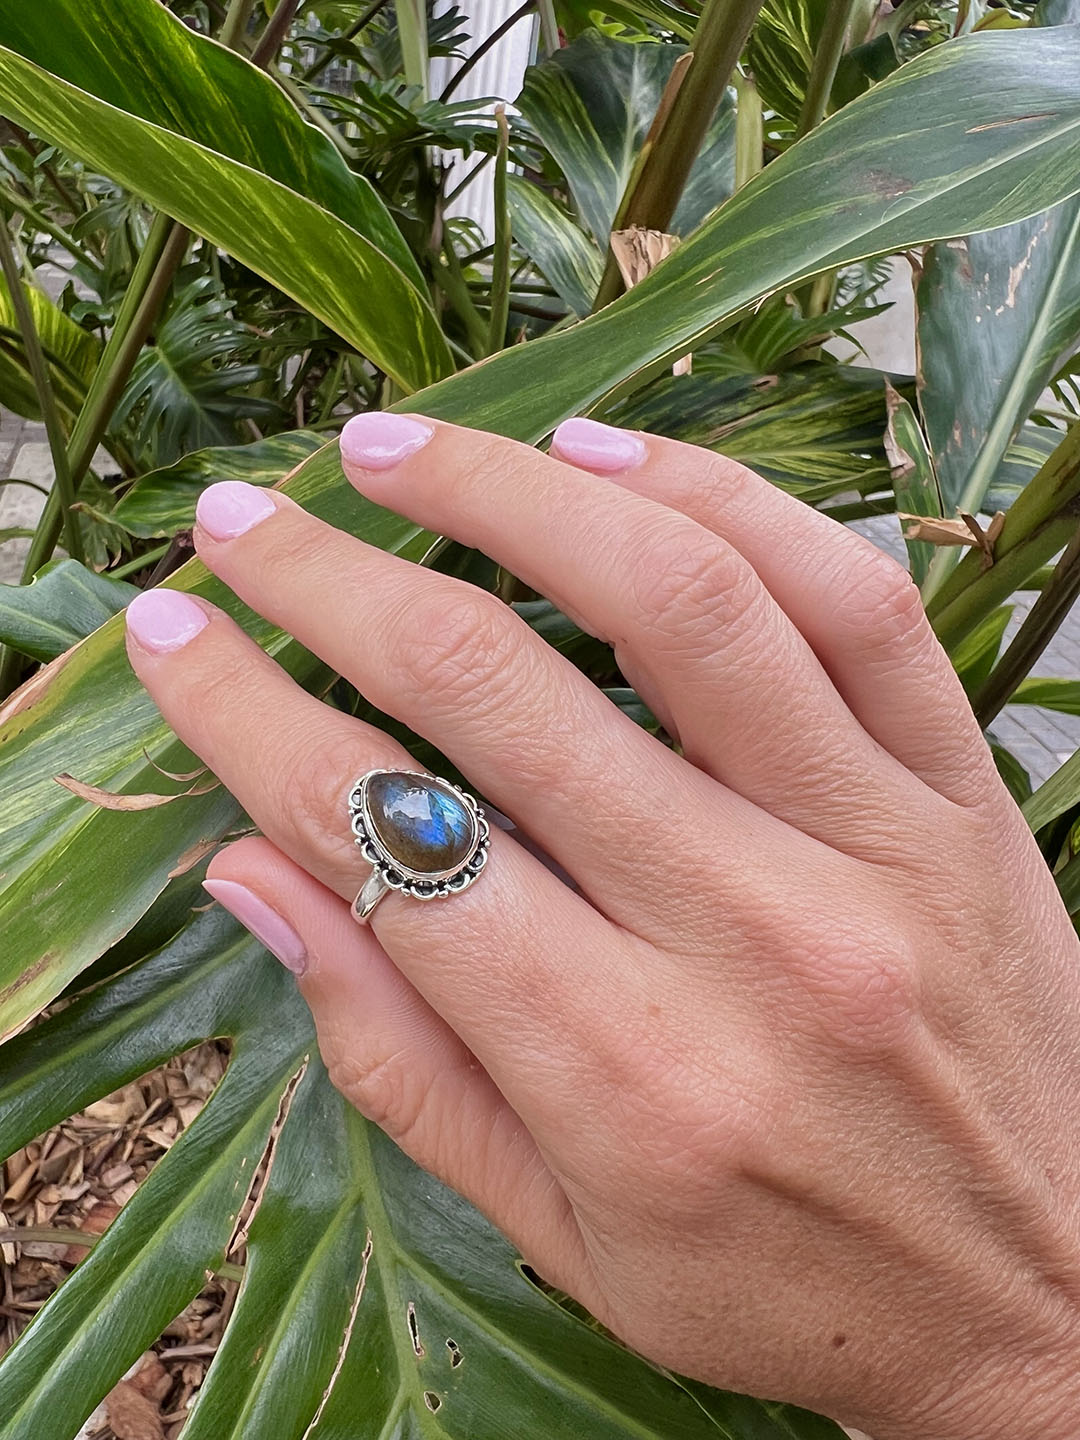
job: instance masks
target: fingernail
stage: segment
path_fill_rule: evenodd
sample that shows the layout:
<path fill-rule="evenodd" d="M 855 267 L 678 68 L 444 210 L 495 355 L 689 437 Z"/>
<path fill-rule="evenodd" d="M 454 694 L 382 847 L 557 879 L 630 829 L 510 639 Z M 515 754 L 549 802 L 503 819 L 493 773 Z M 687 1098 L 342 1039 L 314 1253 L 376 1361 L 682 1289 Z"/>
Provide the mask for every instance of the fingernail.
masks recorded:
<path fill-rule="evenodd" d="M 196 518 L 199 525 L 212 540 L 221 541 L 232 539 L 246 532 L 273 513 L 277 506 L 269 493 L 263 488 L 240 481 L 223 481 L 212 484 L 201 493 L 196 508 Z"/>
<path fill-rule="evenodd" d="M 210 895 L 221 903 L 268 950 L 293 974 L 302 975 L 307 967 L 307 952 L 302 940 L 289 923 L 258 895 L 240 883 L 222 879 L 207 879 L 201 882 Z"/>
<path fill-rule="evenodd" d="M 155 587 L 136 596 L 126 607 L 126 624 L 128 630 L 140 647 L 152 653 L 167 653 L 183 647 L 208 624 L 209 616 L 185 593 L 171 589 Z"/>
<path fill-rule="evenodd" d="M 550 450 L 551 455 L 599 474 L 614 474 L 631 468 L 645 459 L 646 444 L 639 434 L 607 425 L 591 419 L 579 417 L 569 419 L 561 423 L 553 434 Z"/>
<path fill-rule="evenodd" d="M 434 428 L 413 417 L 382 411 L 369 411 L 353 417 L 346 423 L 340 437 L 340 449 L 343 460 L 348 464 L 371 470 L 389 469 L 425 446 L 434 434 Z"/>

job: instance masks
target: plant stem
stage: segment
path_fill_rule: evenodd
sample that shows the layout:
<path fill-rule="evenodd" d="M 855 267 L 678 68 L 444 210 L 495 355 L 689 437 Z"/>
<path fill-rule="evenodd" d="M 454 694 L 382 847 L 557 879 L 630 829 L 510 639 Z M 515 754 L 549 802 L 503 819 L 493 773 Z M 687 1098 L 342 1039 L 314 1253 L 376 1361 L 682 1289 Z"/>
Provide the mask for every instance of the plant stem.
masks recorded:
<path fill-rule="evenodd" d="M 161 212 L 154 221 L 71 435 L 67 452 L 73 487 L 76 491 L 106 428 L 131 370 L 154 323 L 168 289 L 187 248 L 189 231 Z M 59 534 L 59 505 L 54 491 L 45 507 L 23 569 L 23 583 L 28 582 L 53 551 Z"/>
<path fill-rule="evenodd" d="M 61 245 L 78 261 L 101 275 L 104 268 L 98 259 L 85 250 L 65 231 L 15 192 L 5 187 L 3 191 L 4 201 L 27 218 L 34 228 L 47 234 Z"/>
<path fill-rule="evenodd" d="M 434 273 L 436 281 L 464 325 L 470 343 L 473 360 L 482 357 L 486 352 L 488 332 L 474 304 L 452 243 L 452 239 L 448 234 L 444 246 L 445 260 L 435 257 Z"/>
<path fill-rule="evenodd" d="M 494 354 L 505 345 L 509 308 L 511 245 L 511 228 L 507 197 L 507 170 L 509 146 L 509 129 L 504 105 L 499 105 L 494 109 L 498 131 L 498 144 L 494 180 L 494 224 L 495 228 L 490 297 L 491 310 L 489 324 L 487 354 Z"/>
<path fill-rule="evenodd" d="M 231 0 L 225 20 L 217 37 L 221 44 L 233 49 L 238 49 L 243 40 L 254 9 L 255 0 Z"/>
<path fill-rule="evenodd" d="M 825 8 L 825 17 L 808 79 L 806 92 L 796 127 L 795 138 L 800 139 L 820 124 L 825 116 L 836 73 L 845 48 L 855 12 L 861 9 L 861 0 L 836 0 Z M 805 317 L 825 314 L 831 306 L 835 287 L 835 273 L 830 270 L 818 276 L 797 294 Z"/>
<path fill-rule="evenodd" d="M 984 730 L 997 715 L 1040 657 L 1080 595 L 1080 529 L 1077 529 L 1046 585 L 1008 647 L 971 703 L 981 726 Z"/>
<path fill-rule="evenodd" d="M 118 580 L 125 579 L 132 574 L 137 574 L 141 570 L 153 566 L 162 558 L 169 548 L 169 541 L 129 560 L 118 566 L 105 572 L 109 578 Z"/>
<path fill-rule="evenodd" d="M 395 0 L 395 10 L 404 71 L 407 84 L 418 87 L 423 100 L 429 99 L 429 67 L 426 0 Z"/>
<path fill-rule="evenodd" d="M 75 560 L 84 561 L 84 552 L 77 514 L 73 509 L 75 494 L 68 458 L 67 440 L 57 407 L 47 364 L 28 299 L 21 278 L 7 222 L 0 222 L 0 264 L 21 334 L 24 348 L 38 403 L 44 421 L 55 474 L 55 488 L 62 506 L 62 521 L 68 553 Z"/>
<path fill-rule="evenodd" d="M 470 54 L 461 67 L 451 78 L 439 96 L 440 103 L 446 103 L 463 79 L 518 21 L 533 11 L 535 7 L 535 0 L 524 0 L 523 4 L 508 17 L 482 41 L 480 45 Z"/>
<path fill-rule="evenodd" d="M 845 49 L 848 33 L 854 13 L 860 6 L 860 0 L 833 0 L 825 9 L 825 17 L 808 79 L 806 92 L 796 127 L 796 139 L 801 138 L 819 125 L 825 116 L 838 65 Z"/>
<path fill-rule="evenodd" d="M 737 67 L 732 76 L 737 98 L 735 140 L 735 186 L 737 191 L 763 169 L 764 141 L 763 108 L 759 91 L 752 77 L 742 74 Z"/>
<path fill-rule="evenodd" d="M 277 5 L 251 56 L 251 62 L 260 68 L 268 66 L 276 57 L 298 9 L 301 0 L 279 0 Z"/>
<path fill-rule="evenodd" d="M 1080 500 L 1080 422 L 1075 423 L 1011 506 L 994 549 L 994 564 L 985 570 L 979 555 L 972 553 L 964 557 L 926 603 L 927 613 L 941 642 L 949 649 L 1072 539 L 1076 525 L 1076 510 Z"/>
<path fill-rule="evenodd" d="M 613 230 L 636 226 L 666 232 L 704 139 L 764 0 L 708 0 L 695 31 L 689 67 L 665 114 L 659 111 L 647 136 L 617 214 Z M 610 248 L 594 308 L 599 309 L 617 297 L 624 284 Z"/>
<path fill-rule="evenodd" d="M 373 4 L 339 37 L 340 41 L 345 42 L 353 39 L 389 4 L 389 0 L 374 0 Z M 315 79 L 329 64 L 333 60 L 335 52 L 327 46 L 325 53 L 307 69 L 301 78 L 304 83 L 308 83 Z"/>

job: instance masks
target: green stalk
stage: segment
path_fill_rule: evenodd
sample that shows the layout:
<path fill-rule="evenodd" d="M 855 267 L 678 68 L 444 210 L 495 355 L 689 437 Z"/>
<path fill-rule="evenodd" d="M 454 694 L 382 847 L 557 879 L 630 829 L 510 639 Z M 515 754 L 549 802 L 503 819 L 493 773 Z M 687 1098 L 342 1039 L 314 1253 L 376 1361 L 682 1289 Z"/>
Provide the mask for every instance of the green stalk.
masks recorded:
<path fill-rule="evenodd" d="M 104 268 L 99 260 L 84 249 L 64 230 L 15 192 L 5 187 L 2 192 L 5 202 L 24 216 L 34 228 L 47 234 L 61 245 L 78 261 L 99 274 L 103 273 Z"/>
<path fill-rule="evenodd" d="M 853 16 L 861 7 L 860 0 L 833 0 L 825 9 L 825 17 L 809 75 L 806 92 L 796 127 L 796 138 L 802 138 L 821 123 L 826 113 L 829 99 L 839 63 L 844 52 Z"/>
<path fill-rule="evenodd" d="M 635 226 L 666 232 L 716 110 L 730 81 L 764 0 L 708 0 L 695 31 L 689 67 L 666 109 L 663 101 L 638 158 L 612 228 L 623 229 Z M 624 286 L 616 261 L 610 251 L 593 310 L 598 310 L 616 298 Z"/>
<path fill-rule="evenodd" d="M 427 15 L 425 0 L 396 0 L 395 7 L 406 82 L 411 86 L 419 87 L 423 100 L 429 99 Z"/>
<path fill-rule="evenodd" d="M 340 37 L 341 41 L 349 41 L 356 37 L 388 4 L 390 0 L 376 0 L 361 15 Z M 310 83 L 327 67 L 334 57 L 335 52 L 328 47 L 322 56 L 307 69 L 301 78 L 304 83 Z"/>
<path fill-rule="evenodd" d="M 980 556 L 973 552 L 965 556 L 927 601 L 927 613 L 941 642 L 950 649 L 992 610 L 1023 584 L 1071 540 L 1076 526 L 1075 507 L 1080 498 L 1080 422 L 1075 423 L 1009 509 L 994 549 L 994 564 L 984 570 Z"/>
<path fill-rule="evenodd" d="M 444 247 L 445 261 L 437 256 L 433 269 L 436 282 L 465 327 L 472 350 L 472 359 L 478 359 L 485 355 L 488 341 L 488 332 L 473 302 L 451 239 L 447 237 Z"/>
<path fill-rule="evenodd" d="M 300 0 L 278 0 L 277 5 L 260 38 L 251 56 L 251 62 L 260 68 L 266 68 L 276 57 L 299 7 Z"/>
<path fill-rule="evenodd" d="M 27 362 L 46 429 L 55 475 L 55 491 L 59 494 L 66 547 L 71 558 L 81 561 L 85 558 L 77 515 L 73 508 L 75 492 L 68 460 L 67 440 L 56 404 L 48 368 L 27 297 L 21 279 L 8 225 L 4 221 L 0 226 L 0 264 L 21 334 Z"/>
<path fill-rule="evenodd" d="M 504 347 L 509 313 L 511 245 L 511 225 L 507 197 L 507 171 L 509 147 L 509 129 L 504 106 L 499 104 L 494 111 L 498 130 L 498 143 L 494 179 L 494 208 L 495 242 L 493 255 L 490 299 L 491 307 L 487 348 L 487 354 L 495 354 Z"/>
<path fill-rule="evenodd" d="M 1080 529 L 1077 529 L 1053 572 L 1050 582 L 1046 585 L 1008 647 L 973 700 L 973 708 L 983 730 L 991 723 L 1041 656 L 1080 595 Z"/>
<path fill-rule="evenodd" d="M 254 9 L 255 0 L 231 0 L 227 14 L 218 36 L 219 42 L 229 48 L 238 49 L 243 40 Z"/>
<path fill-rule="evenodd" d="M 151 567 L 159 561 L 169 549 L 169 541 L 164 543 L 111 569 L 106 572 L 109 578 L 119 580 L 126 579 L 129 575 L 136 574 L 143 569 Z"/>
<path fill-rule="evenodd" d="M 534 0 L 525 0 L 522 4 L 482 41 L 475 51 L 471 53 L 460 68 L 452 77 L 439 96 L 440 103 L 446 103 L 461 82 L 484 57 L 517 23 L 534 9 Z"/>
<path fill-rule="evenodd" d="M 760 93 L 752 76 L 742 74 L 736 67 L 733 78 L 737 99 L 735 139 L 735 186 L 737 191 L 763 169 L 764 132 L 762 103 Z"/>
<path fill-rule="evenodd" d="M 835 0 L 826 9 L 824 22 L 809 74 L 804 102 L 796 125 L 795 138 L 802 138 L 821 123 L 825 116 L 837 69 L 844 52 L 855 13 L 861 10 L 861 0 Z M 825 314 L 832 305 L 836 277 L 832 270 L 817 277 L 797 295 L 803 312 L 806 317 Z"/>
<path fill-rule="evenodd" d="M 190 232 L 160 212 L 155 218 L 71 435 L 68 450 L 69 469 L 75 491 L 87 471 L 131 370 L 154 323 L 168 289 L 187 248 Z M 60 502 L 54 491 L 45 507 L 23 569 L 23 583 L 28 583 L 54 550 L 60 530 Z"/>

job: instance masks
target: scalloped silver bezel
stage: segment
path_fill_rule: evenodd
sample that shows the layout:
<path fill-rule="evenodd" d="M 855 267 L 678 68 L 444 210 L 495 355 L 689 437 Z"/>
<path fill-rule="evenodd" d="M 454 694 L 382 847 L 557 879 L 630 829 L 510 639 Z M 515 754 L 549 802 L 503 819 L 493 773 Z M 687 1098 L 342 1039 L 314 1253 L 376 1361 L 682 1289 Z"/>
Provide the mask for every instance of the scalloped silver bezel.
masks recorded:
<path fill-rule="evenodd" d="M 478 802 L 460 786 L 428 772 L 405 771 L 388 767 L 370 771 L 358 778 L 350 788 L 348 800 L 351 830 L 363 858 L 370 863 L 385 885 L 420 900 L 443 898 L 462 892 L 478 878 L 486 862 L 490 840 L 489 825 Z M 399 862 L 379 840 L 370 816 L 367 801 L 368 780 L 378 774 L 408 774 L 423 779 L 450 793 L 465 806 L 473 821 L 473 833 L 468 857 L 452 870 L 433 873 L 415 871 Z"/>

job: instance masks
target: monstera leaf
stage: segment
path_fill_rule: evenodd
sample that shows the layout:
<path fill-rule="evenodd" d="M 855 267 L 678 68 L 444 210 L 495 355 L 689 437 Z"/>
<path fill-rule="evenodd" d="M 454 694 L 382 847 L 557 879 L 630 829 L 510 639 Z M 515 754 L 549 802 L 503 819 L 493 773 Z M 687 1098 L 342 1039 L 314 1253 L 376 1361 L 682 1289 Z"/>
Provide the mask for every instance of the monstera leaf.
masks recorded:
<path fill-rule="evenodd" d="M 289 975 L 216 906 L 141 966 L 120 973 L 7 1046 L 0 1095 L 0 1155 L 8 1154 L 54 1122 L 204 1038 L 229 1038 L 233 1059 L 216 1092 L 0 1367 L 2 1440 L 71 1440 L 86 1415 L 224 1261 L 236 1234 L 238 1213 L 265 1156 L 267 1169 L 248 1231 L 244 1278 L 227 1330 L 185 1426 L 185 1440 L 333 1440 L 422 1435 L 431 1440 L 496 1440 L 543 1435 L 546 1440 L 715 1440 L 718 1434 L 757 1440 L 843 1440 L 837 1426 L 788 1407 L 708 1391 L 704 1401 L 558 1306 L 522 1274 L 508 1245 L 470 1206 L 415 1167 L 332 1088 L 319 1059 L 310 1016 Z"/>

